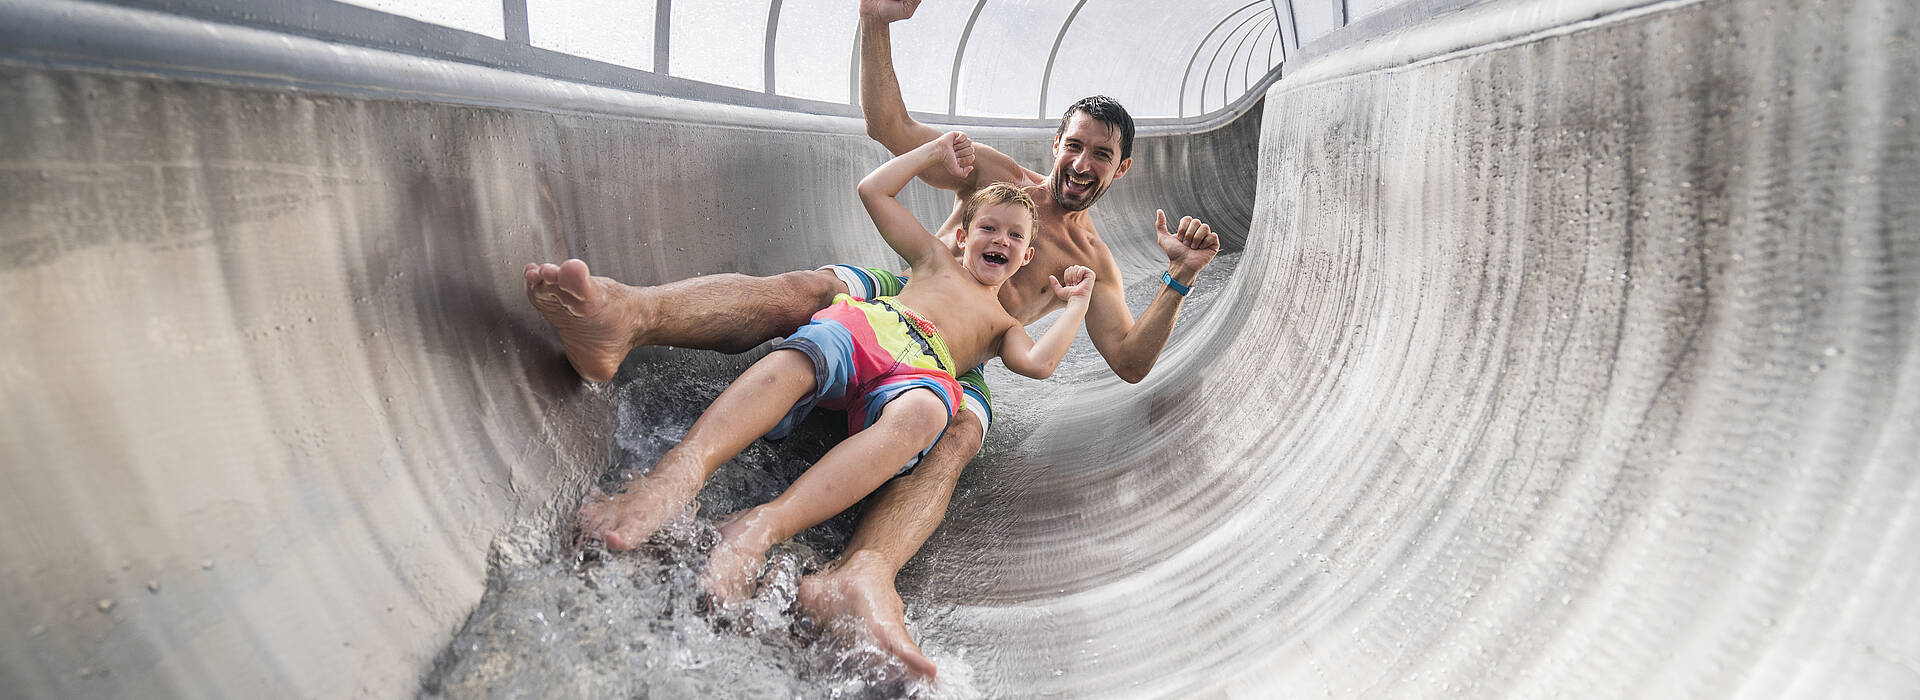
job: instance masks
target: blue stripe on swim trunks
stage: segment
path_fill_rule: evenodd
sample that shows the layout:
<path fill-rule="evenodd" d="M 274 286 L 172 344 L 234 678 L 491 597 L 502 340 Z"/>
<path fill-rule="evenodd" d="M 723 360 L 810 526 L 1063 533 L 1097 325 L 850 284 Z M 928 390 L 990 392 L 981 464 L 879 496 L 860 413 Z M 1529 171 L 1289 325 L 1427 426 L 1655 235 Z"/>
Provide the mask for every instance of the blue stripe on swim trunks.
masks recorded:
<path fill-rule="evenodd" d="M 817 268 L 833 272 L 848 288 L 848 294 L 861 301 L 867 301 L 880 296 L 897 296 L 903 289 L 909 277 L 883 269 L 840 264 L 833 264 Z M 973 411 L 982 424 L 982 435 L 988 434 L 992 420 L 991 394 L 984 377 L 984 365 L 980 365 L 956 378 L 969 400 L 964 409 Z"/>

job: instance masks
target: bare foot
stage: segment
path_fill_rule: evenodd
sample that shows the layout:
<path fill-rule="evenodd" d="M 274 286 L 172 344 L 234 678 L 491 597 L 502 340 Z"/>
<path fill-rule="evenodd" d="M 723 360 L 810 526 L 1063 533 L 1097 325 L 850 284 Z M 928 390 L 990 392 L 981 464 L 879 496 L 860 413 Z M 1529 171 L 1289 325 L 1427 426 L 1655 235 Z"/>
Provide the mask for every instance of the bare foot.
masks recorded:
<path fill-rule="evenodd" d="M 592 277 L 584 261 L 570 259 L 559 265 L 528 263 L 523 270 L 528 299 L 560 335 L 566 355 L 573 367 L 588 381 L 603 382 L 611 379 L 628 352 L 637 333 L 636 309 L 639 299 L 635 289 L 605 277 Z"/>
<path fill-rule="evenodd" d="M 581 506 L 577 518 L 582 539 L 603 541 L 609 551 L 628 551 L 645 544 L 652 535 L 668 523 L 692 510 L 689 497 L 680 497 L 669 485 L 644 477 L 629 481 L 625 492 L 610 495 L 594 492 Z"/>
<path fill-rule="evenodd" d="M 765 541 L 768 537 L 757 515 L 758 509 L 751 509 L 728 516 L 718 527 L 722 540 L 710 553 L 706 566 L 701 575 L 701 584 L 715 603 L 725 606 L 735 604 L 753 596 L 761 570 L 765 565 L 767 549 L 772 545 Z"/>
<path fill-rule="evenodd" d="M 935 678 L 937 670 L 933 662 L 920 651 L 905 627 L 903 603 L 893 585 L 894 571 L 879 554 L 868 551 L 855 551 L 837 568 L 803 578 L 799 585 L 798 600 L 803 613 L 828 630 L 853 632 L 861 641 L 868 641 L 900 660 L 913 675 L 929 680 Z"/>

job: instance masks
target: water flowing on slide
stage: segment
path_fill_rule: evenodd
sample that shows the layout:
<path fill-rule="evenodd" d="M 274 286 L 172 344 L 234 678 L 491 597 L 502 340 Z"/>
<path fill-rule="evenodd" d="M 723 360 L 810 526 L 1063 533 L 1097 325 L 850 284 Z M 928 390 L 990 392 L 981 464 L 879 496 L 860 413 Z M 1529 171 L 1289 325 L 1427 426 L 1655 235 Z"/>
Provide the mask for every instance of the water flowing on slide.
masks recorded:
<path fill-rule="evenodd" d="M 1543 16 L 1552 3 L 1495 5 L 1315 59 L 1273 85 L 1258 107 L 1193 129 L 1149 131 L 1096 217 L 1142 306 L 1164 265 L 1148 234 L 1153 208 L 1210 219 L 1229 239 L 1149 378 L 1120 383 L 1084 345 L 1052 382 L 991 375 L 1002 413 L 942 527 L 900 579 L 913 629 L 943 671 L 934 694 L 949 697 L 1911 697 L 1920 691 L 1920 55 L 1920 10 L 1904 0 L 1701 0 L 1571 16 L 1524 33 L 1482 31 Z M 852 120 L 635 95 L 344 47 L 302 54 L 303 39 L 209 27 L 201 65 L 112 64 L 62 53 L 114 11 L 77 2 L 56 17 L 7 3 L 0 91 L 0 389 L 4 389 L 0 682 L 9 697 L 358 695 L 847 696 L 903 690 L 856 659 L 795 634 L 783 605 L 797 570 L 840 546 L 852 520 L 842 517 L 780 552 L 756 613 L 719 630 L 694 610 L 685 556 L 699 532 L 661 552 L 578 559 L 564 546 L 571 510 L 596 479 L 646 466 L 752 356 L 644 349 L 604 388 L 581 383 L 521 291 L 522 263 L 578 256 L 612 277 L 647 285 L 711 272 L 770 274 L 829 262 L 890 263 L 851 191 L 885 155 Z M 709 515 L 769 496 L 832 437 L 824 426 L 780 446 L 755 446 L 702 496 Z M 984 128 L 973 134 L 1037 168 L 1047 161 L 1047 130 Z M 236 76 L 212 69 L 222 51 L 288 57 L 284 68 Z M 945 210 L 942 192 L 909 191 L 927 220 Z"/>

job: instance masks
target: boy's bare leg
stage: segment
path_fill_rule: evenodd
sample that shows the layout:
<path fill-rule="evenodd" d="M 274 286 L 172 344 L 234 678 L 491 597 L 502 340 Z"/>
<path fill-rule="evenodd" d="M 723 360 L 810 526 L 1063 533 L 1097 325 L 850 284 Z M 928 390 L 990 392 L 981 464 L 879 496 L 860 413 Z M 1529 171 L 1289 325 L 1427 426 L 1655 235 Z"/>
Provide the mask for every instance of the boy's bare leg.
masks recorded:
<path fill-rule="evenodd" d="M 530 263 L 523 269 L 528 299 L 560 334 L 568 360 L 585 379 L 597 382 L 609 381 L 630 350 L 647 344 L 741 353 L 773 338 L 789 334 L 830 303 L 834 295 L 847 289 L 832 272 L 811 269 L 762 278 L 730 273 L 697 277 L 652 287 L 629 286 L 606 277 L 593 277 L 584 261 L 570 260 L 558 265 Z"/>
<path fill-rule="evenodd" d="M 719 529 L 723 540 L 713 549 L 701 578 L 702 584 L 718 603 L 729 604 L 751 597 L 768 548 L 843 511 L 877 489 L 930 442 L 934 440 L 950 421 L 945 404 L 929 390 L 910 390 L 889 402 L 874 424 L 842 441 L 799 477 L 786 491 L 770 502 L 730 516 Z"/>
<path fill-rule="evenodd" d="M 685 512 L 709 477 L 718 467 L 777 425 L 799 399 L 816 388 L 812 360 L 797 350 L 777 350 L 753 364 L 710 405 L 679 443 L 661 458 L 651 470 L 626 482 L 619 493 L 590 499 L 579 509 L 578 520 L 582 538 L 603 540 L 610 551 L 630 550 L 644 544 L 660 527 Z"/>
<path fill-rule="evenodd" d="M 900 659 L 913 673 L 930 679 L 936 675 L 935 665 L 918 648 L 905 627 L 903 603 L 894 586 L 895 576 L 941 523 L 961 472 L 979 450 L 983 437 L 980 421 L 971 411 L 960 411 L 949 426 L 946 433 L 912 473 L 887 484 L 868 507 L 841 556 L 822 571 L 801 580 L 798 600 L 807 615 L 826 627 L 851 625 L 854 630 L 870 637 L 882 649 Z"/>

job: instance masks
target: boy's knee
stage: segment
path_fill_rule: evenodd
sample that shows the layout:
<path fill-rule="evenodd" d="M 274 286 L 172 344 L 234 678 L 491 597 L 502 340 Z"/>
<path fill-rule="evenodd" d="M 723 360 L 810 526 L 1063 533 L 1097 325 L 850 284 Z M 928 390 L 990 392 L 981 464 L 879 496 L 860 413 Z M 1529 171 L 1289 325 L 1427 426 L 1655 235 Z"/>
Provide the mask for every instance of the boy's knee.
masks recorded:
<path fill-rule="evenodd" d="M 886 411 L 893 413 L 901 428 L 917 436 L 923 436 L 929 444 L 947 427 L 950 417 L 945 403 L 930 390 L 914 389 L 905 392 L 888 404 Z"/>

